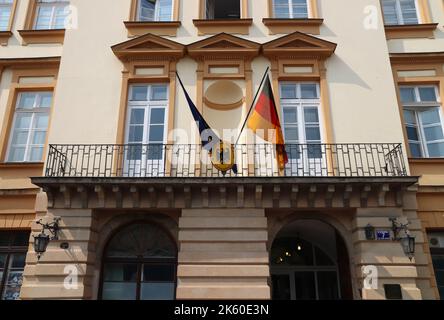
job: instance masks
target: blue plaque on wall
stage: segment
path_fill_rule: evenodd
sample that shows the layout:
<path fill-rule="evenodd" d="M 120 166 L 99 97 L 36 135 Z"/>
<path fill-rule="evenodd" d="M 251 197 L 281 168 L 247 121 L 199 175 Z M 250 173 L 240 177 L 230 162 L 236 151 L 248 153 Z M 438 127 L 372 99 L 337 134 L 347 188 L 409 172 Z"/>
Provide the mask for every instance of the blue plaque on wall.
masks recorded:
<path fill-rule="evenodd" d="M 384 230 L 377 230 L 376 232 L 376 236 L 377 240 L 389 240 L 391 239 L 390 235 L 390 231 Z"/>

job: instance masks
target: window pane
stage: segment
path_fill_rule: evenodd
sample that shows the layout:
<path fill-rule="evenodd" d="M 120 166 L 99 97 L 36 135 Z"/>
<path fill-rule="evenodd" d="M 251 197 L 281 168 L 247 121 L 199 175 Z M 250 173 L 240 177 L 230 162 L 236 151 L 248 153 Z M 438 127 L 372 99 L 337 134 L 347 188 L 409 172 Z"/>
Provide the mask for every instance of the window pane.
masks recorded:
<path fill-rule="evenodd" d="M 172 19 L 172 0 L 157 0 L 157 8 L 156 8 L 158 13 L 157 15 L 157 19 L 160 21 L 171 21 Z"/>
<path fill-rule="evenodd" d="M 152 109 L 151 112 L 151 116 L 150 120 L 151 124 L 164 124 L 165 113 L 165 109 Z"/>
<path fill-rule="evenodd" d="M 290 279 L 288 275 L 272 275 L 273 300 L 290 300 L 291 298 Z"/>
<path fill-rule="evenodd" d="M 383 0 L 382 4 L 383 6 L 384 19 L 384 23 L 387 25 L 394 25 L 399 24 L 399 23 L 396 11 L 397 11 L 396 7 L 396 3 L 395 0 Z"/>
<path fill-rule="evenodd" d="M 424 101 L 429 102 L 433 101 L 433 102 L 437 101 L 436 92 L 434 87 L 420 87 L 419 90 L 420 100 L 424 102 Z"/>
<path fill-rule="evenodd" d="M 335 300 L 339 299 L 338 284 L 338 280 L 337 273 L 333 271 L 329 271 L 327 272 L 317 272 L 318 291 L 319 299 L 322 300 Z"/>
<path fill-rule="evenodd" d="M 284 99 L 295 99 L 297 98 L 296 93 L 296 86 L 294 85 L 282 85 L 281 88 L 281 98 Z"/>
<path fill-rule="evenodd" d="M 131 126 L 129 130 L 129 143 L 140 142 L 144 141 L 143 140 L 143 126 L 137 125 L 139 126 Z"/>
<path fill-rule="evenodd" d="M 441 126 L 437 126 L 424 128 L 425 137 L 427 141 L 432 141 L 444 139 L 443 130 Z"/>
<path fill-rule="evenodd" d="M 52 93 L 50 92 L 45 92 L 40 94 L 40 106 L 38 107 L 45 108 L 49 108 L 51 107 L 52 99 Z"/>
<path fill-rule="evenodd" d="M 318 98 L 317 89 L 317 85 L 315 84 L 301 84 L 301 98 L 304 99 L 314 99 Z"/>
<path fill-rule="evenodd" d="M 437 269 L 443 269 L 444 271 L 444 256 L 433 255 L 432 253 L 432 258 L 433 264 L 436 270 Z M 444 286 L 444 283 L 443 284 Z"/>
<path fill-rule="evenodd" d="M 67 14 L 67 11 L 65 6 L 60 6 L 55 9 L 54 28 L 57 29 L 64 29 L 65 27 L 65 22 Z"/>
<path fill-rule="evenodd" d="M 147 101 L 147 87 L 145 86 L 132 86 L 132 93 L 131 100 L 134 101 Z"/>
<path fill-rule="evenodd" d="M 46 131 L 38 131 L 34 132 L 34 135 L 32 140 L 32 144 L 38 144 L 43 145 L 45 144 L 46 136 Z"/>
<path fill-rule="evenodd" d="M 304 114 L 305 122 L 312 123 L 319 123 L 318 109 L 316 108 L 304 108 Z"/>
<path fill-rule="evenodd" d="M 430 158 L 431 157 L 444 157 L 444 143 L 430 143 L 432 144 L 428 144 L 428 149 Z"/>
<path fill-rule="evenodd" d="M 8 6 L 0 6 L 0 31 L 7 31 L 9 27 L 9 23 L 11 12 L 11 7 L 10 5 Z M 1 1 L 0 3 L 1 5 Z"/>
<path fill-rule="evenodd" d="M 20 162 L 24 161 L 25 149 L 24 147 L 11 147 L 10 154 L 8 160 L 8 161 L 13 162 Z"/>
<path fill-rule="evenodd" d="M 37 13 L 35 29 L 39 30 L 46 29 L 50 29 L 51 27 L 51 23 L 52 7 L 46 6 L 44 7 L 40 7 L 37 9 Z"/>
<path fill-rule="evenodd" d="M 162 100 L 167 100 L 167 87 L 165 86 L 153 86 L 151 92 L 151 100 L 157 101 Z"/>
<path fill-rule="evenodd" d="M 148 282 L 173 282 L 175 277 L 175 266 L 173 265 L 145 265 L 144 268 L 144 272 L 143 281 Z"/>
<path fill-rule="evenodd" d="M 321 140 L 319 127 L 306 127 L 306 140 L 309 141 L 319 141 Z"/>
<path fill-rule="evenodd" d="M 31 109 L 35 106 L 34 105 L 36 98 L 36 93 L 21 93 L 19 97 L 19 101 L 18 108 L 29 109 Z"/>
<path fill-rule="evenodd" d="M 155 0 L 139 0 L 140 2 L 140 9 L 138 16 L 138 20 L 141 21 L 154 21 L 155 13 Z"/>
<path fill-rule="evenodd" d="M 299 140 L 298 133 L 298 128 L 296 127 L 286 127 L 284 131 L 285 131 L 285 139 L 291 141 L 295 141 Z"/>
<path fill-rule="evenodd" d="M 162 160 L 163 158 L 163 145 L 161 144 L 151 144 L 147 146 L 148 149 L 147 154 L 148 160 Z"/>
<path fill-rule="evenodd" d="M 137 281 L 137 264 L 106 264 L 104 274 L 104 281 L 109 282 L 130 282 Z"/>
<path fill-rule="evenodd" d="M 283 112 L 284 114 L 284 119 L 283 119 L 285 123 L 292 123 L 296 124 L 297 122 L 297 109 L 295 108 L 284 108 Z"/>
<path fill-rule="evenodd" d="M 20 246 L 24 247 L 28 247 L 29 241 L 29 236 L 30 236 L 29 232 L 13 232 L 12 235 L 12 246 L 18 247 Z"/>
<path fill-rule="evenodd" d="M 419 158 L 423 157 L 422 151 L 421 149 L 421 145 L 417 143 L 411 143 L 409 144 L 410 148 L 410 152 L 411 150 L 412 157 Z"/>
<path fill-rule="evenodd" d="M 402 87 L 400 88 L 401 100 L 403 102 L 414 102 L 416 101 L 414 88 L 408 87 Z"/>
<path fill-rule="evenodd" d="M 31 125 L 31 118 L 32 118 L 31 114 L 17 114 L 16 119 L 15 128 L 24 129 L 28 129 Z"/>
<path fill-rule="evenodd" d="M 49 120 L 49 116 L 46 114 L 36 114 L 35 119 L 35 128 L 38 129 L 45 129 L 45 131 L 48 127 Z"/>
<path fill-rule="evenodd" d="M 434 108 L 420 113 L 420 115 L 421 121 L 423 125 L 427 125 L 440 123 L 439 109 L 438 108 Z"/>
<path fill-rule="evenodd" d="M 103 287 L 102 299 L 107 300 L 136 300 L 136 296 L 137 284 L 135 283 L 110 283 L 104 282 Z"/>
<path fill-rule="evenodd" d="M 296 299 L 299 300 L 314 300 L 316 299 L 316 295 L 315 282 L 314 272 L 295 272 L 295 279 Z"/>
<path fill-rule="evenodd" d="M 416 24 L 418 23 L 418 19 L 416 9 L 415 0 L 399 0 L 400 2 L 401 9 L 404 22 L 404 24 Z"/>
<path fill-rule="evenodd" d="M 141 160 L 142 156 L 143 149 L 144 149 L 142 145 L 130 145 L 132 146 L 128 146 L 127 153 L 127 160 L 133 160 L 133 161 L 137 160 Z"/>
<path fill-rule="evenodd" d="M 274 14 L 275 18 L 290 18 L 289 4 L 288 0 L 274 0 Z"/>
<path fill-rule="evenodd" d="M 163 142 L 164 132 L 164 126 L 162 125 L 152 125 L 150 126 L 149 141 L 152 142 Z"/>
<path fill-rule="evenodd" d="M 6 263 L 7 254 L 0 254 L 0 268 L 1 272 L 5 267 Z M 0 277 L 0 282 L 1 280 L 1 275 Z"/>
<path fill-rule="evenodd" d="M 410 110 L 404 110 L 404 119 L 407 124 L 412 124 L 416 125 L 417 124 L 416 119 L 415 112 L 414 112 Z"/>
<path fill-rule="evenodd" d="M 12 138 L 11 142 L 13 145 L 22 144 L 22 145 L 27 143 L 28 136 L 29 132 L 27 131 L 15 131 Z"/>
<path fill-rule="evenodd" d="M 145 110 L 143 109 L 132 109 L 131 111 L 130 124 L 134 125 L 136 124 L 143 125 L 144 123 Z"/>
<path fill-rule="evenodd" d="M 419 141 L 419 136 L 418 131 L 416 127 L 407 127 L 406 129 L 407 131 L 408 139 L 411 140 L 415 141 Z"/>
<path fill-rule="evenodd" d="M 43 147 L 31 147 L 30 152 L 29 161 L 34 162 L 38 162 L 42 160 L 43 156 Z"/>
<path fill-rule="evenodd" d="M 141 283 L 141 300 L 173 300 L 175 295 L 175 283 Z"/>
<path fill-rule="evenodd" d="M 307 0 L 293 0 L 293 7 L 292 5 L 293 14 L 292 18 L 308 18 L 308 11 L 307 4 Z"/>
<path fill-rule="evenodd" d="M 316 265 L 319 266 L 333 266 L 334 264 L 334 263 L 328 255 L 323 251 L 317 247 L 315 245 L 315 253 Z"/>

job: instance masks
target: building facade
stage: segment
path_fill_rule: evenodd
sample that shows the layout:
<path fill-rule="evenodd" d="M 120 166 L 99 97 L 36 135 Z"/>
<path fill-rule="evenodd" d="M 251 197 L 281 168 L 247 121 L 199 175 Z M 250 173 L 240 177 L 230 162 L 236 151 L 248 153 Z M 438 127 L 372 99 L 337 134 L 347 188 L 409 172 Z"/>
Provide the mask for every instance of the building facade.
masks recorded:
<path fill-rule="evenodd" d="M 126 0 L 115 1 L 53 0 L 0 0 L 0 299 L 132 299 L 444 299 L 444 124 L 442 98 L 444 94 L 444 5 L 442 0 Z M 268 68 L 289 160 L 284 169 L 279 167 L 274 146 L 242 128 Z M 232 148 L 210 152 L 204 149 L 178 77 L 205 120 Z M 42 232 L 42 224 L 57 222 L 60 228 L 40 257 L 34 250 L 35 236 Z M 222 173 L 215 165 L 226 156 L 235 161 L 238 169 Z"/>

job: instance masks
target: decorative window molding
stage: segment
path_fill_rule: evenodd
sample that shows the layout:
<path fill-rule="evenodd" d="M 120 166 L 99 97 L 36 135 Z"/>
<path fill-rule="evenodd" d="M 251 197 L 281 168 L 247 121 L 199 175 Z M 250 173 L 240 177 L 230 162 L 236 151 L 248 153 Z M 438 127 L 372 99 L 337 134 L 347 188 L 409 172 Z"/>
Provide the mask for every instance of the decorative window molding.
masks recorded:
<path fill-rule="evenodd" d="M 117 135 L 116 139 L 118 143 L 125 143 L 125 131 L 127 120 L 127 111 L 128 97 L 131 84 L 138 83 L 168 83 L 168 108 L 167 121 L 168 125 L 167 132 L 171 132 L 174 127 L 174 119 L 176 95 L 176 67 L 177 61 L 185 55 L 185 46 L 179 43 L 151 34 L 138 37 L 116 45 L 112 47 L 114 54 L 122 61 L 124 68 L 122 75 L 122 84 Z M 168 154 L 166 161 L 170 161 Z M 172 143 L 172 141 L 167 140 L 167 143 Z"/>
<path fill-rule="evenodd" d="M 56 87 L 59 63 L 61 58 L 49 58 L 47 59 L 22 59 L 6 60 L 0 59 L 0 66 L 2 65 L 6 68 L 11 68 L 12 72 L 12 80 L 10 85 L 9 94 L 3 125 L 0 135 L 0 160 L 7 163 L 7 152 L 10 144 L 11 136 L 17 103 L 20 93 L 25 92 L 54 92 Z M 43 151 L 43 156 L 41 160 L 36 162 L 44 162 L 47 148 L 47 141 L 45 141 Z M 49 132 L 53 107 L 51 106 L 49 110 L 48 131 Z M 23 79 L 47 79 L 47 81 L 23 81 Z"/>
<path fill-rule="evenodd" d="M 13 35 L 12 31 L 12 27 L 14 20 L 17 4 L 18 0 L 2 0 L 4 1 L 0 1 L 0 17 L 2 17 L 2 12 L 6 12 L 5 13 L 9 12 L 9 18 L 6 20 L 1 20 L 1 18 L 0 19 L 0 45 L 5 46 L 8 44 L 9 38 Z"/>
<path fill-rule="evenodd" d="M 316 35 L 320 35 L 320 28 L 325 20 L 316 18 L 304 19 L 283 19 L 267 18 L 263 18 L 263 23 L 268 27 L 270 35 L 277 34 L 286 34 L 298 31 L 301 32 Z"/>
<path fill-rule="evenodd" d="M 208 15 L 208 11 L 206 5 L 208 0 L 199 0 L 199 19 L 193 20 L 193 23 L 198 30 L 198 35 L 212 35 L 220 33 L 220 30 L 224 30 L 225 32 L 233 34 L 237 34 L 248 35 L 250 27 L 253 23 L 253 19 L 248 18 L 248 0 L 239 0 L 240 19 L 227 17 L 228 18 L 210 17 Z"/>
<path fill-rule="evenodd" d="M 41 0 L 30 0 L 29 2 L 27 14 L 23 30 L 18 30 L 19 33 L 23 40 L 23 45 L 32 44 L 55 43 L 64 44 L 65 28 L 60 23 L 61 19 L 65 20 L 67 11 L 66 8 L 69 4 L 69 0 L 57 0 L 45 2 Z M 49 13 L 49 20 L 44 23 L 39 21 L 39 12 L 40 8 L 45 8 Z"/>
<path fill-rule="evenodd" d="M 141 0 L 132 0 L 131 4 L 129 21 L 125 21 L 124 23 L 128 31 L 128 36 L 131 37 L 140 36 L 149 33 L 154 34 L 160 36 L 176 36 L 178 28 L 180 28 L 181 24 L 179 20 L 179 10 L 180 0 L 171 0 L 171 11 L 171 19 L 160 18 L 159 14 L 155 15 L 154 20 L 141 19 L 139 15 L 140 7 Z"/>
<path fill-rule="evenodd" d="M 417 110 L 422 111 L 421 106 L 438 108 L 441 115 L 441 124 L 443 124 L 442 116 L 444 113 L 444 108 L 440 99 L 444 94 L 444 71 L 442 62 L 444 57 L 444 53 L 405 53 L 403 54 L 392 54 L 390 56 L 395 85 L 396 85 L 400 116 L 403 124 L 403 130 L 408 156 L 411 162 L 416 160 L 418 156 L 416 145 L 411 146 L 413 142 L 412 138 L 414 123 L 412 121 L 411 113 L 407 114 L 404 112 L 406 107 L 410 110 Z M 407 88 L 411 87 L 416 88 L 419 87 L 425 87 L 436 88 L 436 102 L 430 101 L 422 104 L 422 99 L 417 98 L 418 94 L 414 95 L 417 103 L 405 102 L 406 98 L 402 99 L 401 94 L 401 87 Z M 427 158 L 430 154 L 422 149 L 422 153 L 423 161 L 432 161 L 434 158 Z M 425 137 L 420 120 L 415 123 L 421 132 L 420 136 Z M 414 119 L 418 120 L 419 115 L 415 115 Z M 405 121 L 407 116 L 410 122 Z"/>

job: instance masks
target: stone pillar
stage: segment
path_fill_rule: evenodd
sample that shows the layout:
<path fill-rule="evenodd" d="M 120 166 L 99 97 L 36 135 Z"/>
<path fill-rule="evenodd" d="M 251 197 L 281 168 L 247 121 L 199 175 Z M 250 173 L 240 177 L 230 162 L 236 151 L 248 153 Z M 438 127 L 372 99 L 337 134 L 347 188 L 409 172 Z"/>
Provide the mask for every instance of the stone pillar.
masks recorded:
<path fill-rule="evenodd" d="M 30 249 L 27 255 L 26 266 L 24 272 L 24 279 L 21 291 L 21 299 L 92 299 L 91 289 L 92 269 L 95 259 L 95 244 L 98 234 L 92 229 L 93 221 L 92 210 L 78 209 L 50 209 L 46 211 L 46 206 L 42 206 L 37 212 L 37 219 L 43 219 L 43 222 L 52 221 L 53 217 L 61 217 L 60 224 L 59 240 L 50 242 L 47 249 L 39 261 L 33 247 L 34 239 L 31 235 L 30 244 Z M 41 230 L 41 226 L 34 223 L 32 227 L 32 234 L 37 235 Z M 67 250 L 60 248 L 60 243 L 67 242 L 70 246 Z M 39 199 L 36 206 L 39 207 Z"/>
<path fill-rule="evenodd" d="M 354 239 L 356 274 L 361 287 L 366 276 L 363 272 L 362 268 L 366 266 L 374 266 L 377 268 L 378 282 L 377 289 L 362 288 L 362 299 L 385 299 L 384 284 L 400 284 L 404 300 L 419 300 L 431 296 L 433 292 L 428 281 L 424 281 L 426 277 L 431 276 L 425 273 L 429 272 L 427 267 L 428 261 L 423 249 L 423 245 L 425 240 L 420 221 L 417 216 L 415 193 L 406 191 L 404 195 L 403 204 L 403 208 L 359 208 L 353 221 L 354 229 L 353 239 Z M 378 230 L 391 230 L 392 226 L 389 217 L 397 217 L 400 219 L 406 219 L 410 222 L 409 229 L 412 235 L 416 237 L 416 249 L 415 256 L 412 261 L 405 255 L 399 241 L 385 240 L 380 241 L 372 240 L 366 240 L 364 229 L 369 223 Z"/>
<path fill-rule="evenodd" d="M 266 246 L 267 240 L 267 222 L 264 209 L 188 209 L 182 211 L 182 215 L 179 221 L 179 243 L 177 299 L 270 299 L 270 288 L 268 284 L 269 273 L 269 260 Z"/>

